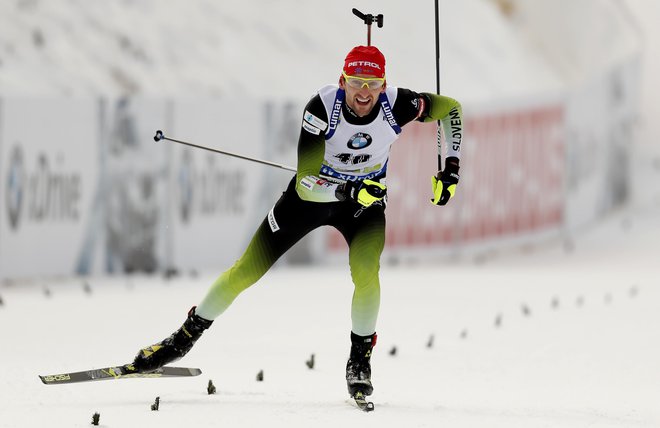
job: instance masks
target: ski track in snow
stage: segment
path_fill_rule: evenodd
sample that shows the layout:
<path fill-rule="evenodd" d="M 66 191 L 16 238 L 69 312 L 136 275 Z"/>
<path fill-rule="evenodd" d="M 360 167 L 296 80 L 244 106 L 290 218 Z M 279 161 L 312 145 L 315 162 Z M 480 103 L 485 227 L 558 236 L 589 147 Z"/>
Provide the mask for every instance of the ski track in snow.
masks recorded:
<path fill-rule="evenodd" d="M 215 275 L 165 281 L 157 277 L 90 278 L 91 293 L 84 293 L 82 280 L 39 281 L 0 288 L 0 334 L 3 339 L 2 362 L 7 366 L 0 391 L 0 427 L 89 427 L 93 413 L 99 412 L 101 427 L 261 426 L 288 427 L 386 426 L 391 427 L 660 427 L 660 412 L 656 403 L 660 387 L 660 339 L 658 331 L 660 294 L 657 258 L 660 239 L 659 207 L 635 214 L 620 213 L 576 241 L 574 252 L 560 246 L 544 248 L 527 254 L 505 254 L 480 264 L 463 261 L 451 264 L 384 267 L 381 274 L 382 296 L 378 344 L 372 360 L 376 410 L 368 414 L 357 410 L 348 399 L 343 376 L 349 345 L 351 284 L 347 266 L 304 268 L 276 267 L 255 286 L 244 293 L 178 365 L 202 367 L 202 376 L 185 379 L 131 379 L 56 386 L 43 386 L 36 375 L 87 369 L 128 362 L 141 346 L 160 340 L 180 325 L 189 307 L 198 302 Z M 206 391 L 208 380 L 212 378 L 218 393 L 209 396 Z M 317 366 L 309 371 L 304 362 L 314 353 Z M 157 395 L 161 401 L 159 412 L 149 410 Z M 264 382 L 255 381 L 258 370 L 264 370 Z M 433 334 L 433 348 L 425 346 Z"/>

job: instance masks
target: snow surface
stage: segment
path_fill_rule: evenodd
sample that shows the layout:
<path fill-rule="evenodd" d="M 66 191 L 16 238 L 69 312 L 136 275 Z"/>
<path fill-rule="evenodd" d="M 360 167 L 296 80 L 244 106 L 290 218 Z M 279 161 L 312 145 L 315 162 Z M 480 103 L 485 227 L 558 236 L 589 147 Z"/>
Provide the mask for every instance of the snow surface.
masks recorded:
<path fill-rule="evenodd" d="M 418 265 L 387 267 L 382 270 L 382 301 L 377 348 L 373 360 L 376 412 L 364 414 L 348 403 L 343 372 L 349 345 L 351 283 L 346 265 L 323 269 L 278 267 L 240 297 L 178 365 L 201 367 L 204 375 L 187 379 L 134 379 L 59 386 L 43 386 L 36 375 L 93 368 L 130 360 L 138 348 L 163 338 L 182 323 L 188 308 L 200 300 L 214 276 L 183 277 L 167 282 L 160 278 L 90 279 L 91 293 L 85 293 L 82 280 L 67 280 L 0 287 L 0 330 L 3 371 L 0 393 L 0 427 L 89 427 L 93 413 L 100 412 L 102 427 L 162 426 L 323 427 L 352 426 L 373 427 L 660 427 L 660 380 L 659 281 L 660 199 L 634 212 L 621 212 L 570 245 L 527 249 L 527 253 L 504 255 L 479 262 L 448 263 L 434 267 Z M 209 378 L 217 385 L 217 395 L 207 395 L 206 388 Z M 314 352 L 317 366 L 310 371 L 304 363 Z M 159 412 L 149 410 L 157 395 L 161 400 Z M 255 381 L 258 370 L 264 370 L 264 382 Z M 432 334 L 435 340 L 432 349 L 426 346 Z"/>

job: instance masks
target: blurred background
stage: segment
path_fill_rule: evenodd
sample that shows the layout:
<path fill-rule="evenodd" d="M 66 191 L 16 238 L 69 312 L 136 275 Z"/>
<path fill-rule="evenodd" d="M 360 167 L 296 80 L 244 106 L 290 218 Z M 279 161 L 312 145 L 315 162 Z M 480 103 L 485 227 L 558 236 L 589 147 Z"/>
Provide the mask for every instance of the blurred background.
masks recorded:
<path fill-rule="evenodd" d="M 372 27 L 372 42 L 386 54 L 388 84 L 420 91 L 435 91 L 434 2 L 314 1 L 273 0 L 233 3 L 208 0 L 174 1 L 3 0 L 0 4 L 0 277 L 4 283 L 42 278 L 135 273 L 175 274 L 207 270 L 220 273 L 239 256 L 257 226 L 291 178 L 289 172 L 152 139 L 157 128 L 170 137 L 295 166 L 297 139 L 304 105 L 320 86 L 338 81 L 344 57 L 353 45 L 366 44 L 366 27 L 350 12 L 353 6 L 366 13 L 384 13 L 384 28 Z M 435 125 L 410 124 L 394 147 L 390 167 L 386 264 L 482 260 L 551 244 L 572 252 L 575 238 L 617 212 L 648 209 L 660 205 L 660 86 L 659 33 L 660 3 L 646 0 L 444 0 L 440 1 L 441 92 L 462 102 L 466 122 L 460 183 L 456 196 L 447 208 L 430 207 L 430 178 L 435 172 Z M 280 264 L 328 264 L 346 258 L 345 243 L 332 229 L 320 229 L 299 243 Z"/>

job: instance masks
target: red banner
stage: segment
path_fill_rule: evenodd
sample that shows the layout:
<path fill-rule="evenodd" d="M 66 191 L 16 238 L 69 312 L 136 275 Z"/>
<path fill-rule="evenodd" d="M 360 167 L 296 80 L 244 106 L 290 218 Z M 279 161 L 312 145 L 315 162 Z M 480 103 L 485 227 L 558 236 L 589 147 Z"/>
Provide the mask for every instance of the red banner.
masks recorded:
<path fill-rule="evenodd" d="M 561 225 L 564 201 L 563 180 L 565 165 L 563 107 L 556 105 L 518 111 L 498 112 L 466 117 L 461 159 L 461 179 L 455 196 L 446 207 L 434 207 L 431 203 L 431 177 L 437 170 L 436 127 L 432 124 L 413 123 L 406 126 L 400 138 L 393 147 L 388 170 L 387 248 L 407 248 L 474 242 L 493 238 L 519 235 Z M 329 239 L 329 249 L 345 248 L 344 239 L 334 230 Z"/>

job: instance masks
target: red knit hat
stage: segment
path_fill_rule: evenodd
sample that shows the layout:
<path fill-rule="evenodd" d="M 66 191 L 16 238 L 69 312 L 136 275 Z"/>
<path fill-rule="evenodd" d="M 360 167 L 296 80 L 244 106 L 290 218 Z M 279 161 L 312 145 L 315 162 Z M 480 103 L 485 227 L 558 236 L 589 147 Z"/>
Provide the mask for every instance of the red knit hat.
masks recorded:
<path fill-rule="evenodd" d="M 374 76 L 378 78 L 385 78 L 385 56 L 374 46 L 356 46 L 346 55 L 343 72 L 350 76 L 361 74 Z"/>

